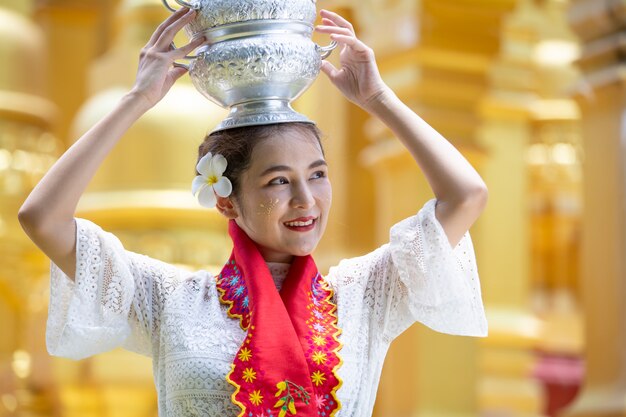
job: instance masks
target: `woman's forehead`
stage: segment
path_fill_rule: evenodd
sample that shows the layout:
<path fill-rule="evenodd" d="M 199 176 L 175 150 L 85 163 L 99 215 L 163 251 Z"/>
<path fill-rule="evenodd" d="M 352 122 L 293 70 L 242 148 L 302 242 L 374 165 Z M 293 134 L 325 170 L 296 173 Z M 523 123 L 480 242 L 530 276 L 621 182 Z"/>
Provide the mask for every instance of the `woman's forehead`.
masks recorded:
<path fill-rule="evenodd" d="M 257 144 L 254 149 L 250 166 L 250 170 L 262 172 L 269 167 L 277 165 L 296 168 L 303 167 L 308 167 L 313 163 L 324 158 L 318 139 L 311 135 L 304 135 L 298 132 L 285 132 L 262 141 Z"/>

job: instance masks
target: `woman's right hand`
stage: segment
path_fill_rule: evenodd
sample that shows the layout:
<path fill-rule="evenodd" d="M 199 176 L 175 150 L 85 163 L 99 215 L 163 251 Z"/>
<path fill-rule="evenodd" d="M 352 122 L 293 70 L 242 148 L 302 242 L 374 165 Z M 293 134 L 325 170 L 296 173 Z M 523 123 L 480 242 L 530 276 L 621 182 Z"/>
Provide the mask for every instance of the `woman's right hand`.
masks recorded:
<path fill-rule="evenodd" d="M 174 66 L 174 61 L 184 57 L 205 42 L 205 38 L 201 36 L 193 40 L 184 46 L 176 49 L 170 48 L 176 34 L 195 17 L 195 10 L 182 7 L 159 25 L 141 52 L 135 84 L 130 93 L 141 99 L 150 108 L 157 104 L 166 94 L 175 82 L 179 78 L 187 72 L 186 68 L 179 66 Z"/>

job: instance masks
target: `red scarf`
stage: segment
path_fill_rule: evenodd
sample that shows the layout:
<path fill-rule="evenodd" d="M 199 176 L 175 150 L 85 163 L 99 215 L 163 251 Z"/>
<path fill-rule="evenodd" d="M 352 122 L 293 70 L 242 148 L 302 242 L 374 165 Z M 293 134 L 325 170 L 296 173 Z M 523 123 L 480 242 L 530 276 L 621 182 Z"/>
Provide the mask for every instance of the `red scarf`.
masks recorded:
<path fill-rule="evenodd" d="M 238 417 L 281 417 L 295 415 L 299 417 L 334 417 L 341 406 L 335 393 L 343 383 L 335 373 L 342 363 L 338 353 L 342 346 L 337 338 L 341 332 L 337 325 L 336 305 L 331 302 L 333 292 L 320 274 L 311 256 L 295 257 L 279 294 L 267 266 L 256 245 L 234 221 L 229 220 L 229 231 L 234 247 L 230 258 L 217 279 L 217 287 L 220 293 L 220 301 L 229 306 L 227 315 L 240 320 L 240 326 L 247 334 L 234 359 L 229 373 L 225 379 L 236 388 L 230 399 L 242 409 Z"/>

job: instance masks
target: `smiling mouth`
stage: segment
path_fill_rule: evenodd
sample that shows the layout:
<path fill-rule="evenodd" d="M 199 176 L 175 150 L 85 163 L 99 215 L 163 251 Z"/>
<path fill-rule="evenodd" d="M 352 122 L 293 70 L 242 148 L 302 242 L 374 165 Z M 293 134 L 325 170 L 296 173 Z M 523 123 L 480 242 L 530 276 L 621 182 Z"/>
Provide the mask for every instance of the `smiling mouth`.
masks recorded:
<path fill-rule="evenodd" d="M 292 221 L 282 223 L 287 227 L 287 228 L 291 230 L 304 232 L 313 229 L 317 221 L 317 218 L 305 218 L 301 219 L 297 219 Z"/>

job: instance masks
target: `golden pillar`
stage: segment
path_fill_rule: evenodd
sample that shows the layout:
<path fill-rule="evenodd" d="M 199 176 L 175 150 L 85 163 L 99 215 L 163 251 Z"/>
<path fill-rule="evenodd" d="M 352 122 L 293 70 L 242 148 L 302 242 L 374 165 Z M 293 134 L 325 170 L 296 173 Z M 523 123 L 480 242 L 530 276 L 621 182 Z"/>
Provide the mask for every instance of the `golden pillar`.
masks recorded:
<path fill-rule="evenodd" d="M 30 21 L 31 1 L 7 2 L 1 1 L 0 6 L 0 97 L 0 319 L 3 335 L 0 340 L 0 415 L 50 415 L 54 401 L 48 388 L 52 378 L 42 330 L 46 315 L 47 283 L 47 266 L 45 258 L 23 232 L 17 218 L 18 209 L 32 189 L 50 167 L 61 152 L 61 144 L 51 132 L 57 116 L 57 108 L 46 98 L 46 78 L 45 39 L 41 29 Z"/>
<path fill-rule="evenodd" d="M 68 133 L 75 114 L 87 95 L 86 70 L 90 63 L 107 50 L 111 41 L 111 23 L 113 12 L 120 0 L 47 0 L 34 2 L 33 19 L 43 30 L 45 34 L 46 53 L 48 57 L 47 74 L 50 80 L 49 87 L 49 97 L 60 109 L 57 122 L 54 127 L 55 135 L 67 143 Z M 21 0 L 9 0 L 16 3 Z"/>
<path fill-rule="evenodd" d="M 545 394 L 544 368 L 535 351 L 558 356 L 580 354 L 580 315 L 576 307 L 572 279 L 576 273 L 577 224 L 580 217 L 580 156 L 578 152 L 579 114 L 576 104 L 567 98 L 567 88 L 578 76 L 571 66 L 577 44 L 567 25 L 565 3 L 551 0 L 540 2 L 521 0 L 503 25 L 500 54 L 490 70 L 490 90 L 480 105 L 483 122 L 478 137 L 490 156 L 482 171 L 490 190 L 490 198 L 481 227 L 483 239 L 478 243 L 479 265 L 483 279 L 485 298 L 490 310 L 490 337 L 484 341 L 481 354 L 480 410 L 486 414 L 505 410 L 513 415 L 533 415 L 547 412 L 551 399 Z M 568 301 L 559 303 L 555 299 Z"/>
<path fill-rule="evenodd" d="M 374 43 L 383 78 L 404 101 L 448 140 L 482 173 L 489 156 L 477 140 L 479 116 L 476 105 L 486 92 L 489 63 L 498 48 L 499 39 L 494 31 L 515 2 L 470 2 L 424 0 L 420 2 L 409 1 L 391 2 L 367 2 L 367 7 L 359 6 L 363 21 L 363 38 Z M 480 380 L 479 371 L 480 346 L 477 338 L 453 337 L 435 332 L 417 323 L 394 341 L 387 357 L 376 404 L 375 415 L 414 416 L 447 415 L 476 415 L 479 409 L 478 393 Z M 361 153 L 361 161 L 368 170 L 374 190 L 374 221 L 376 244 L 387 242 L 390 225 L 415 213 L 433 196 L 430 187 L 419 168 L 401 143 L 376 121 L 366 119 L 362 125 L 367 141 Z M 484 216 L 470 229 L 475 245 L 482 240 Z M 480 261 L 486 249 L 484 245 L 477 245 L 477 257 Z M 500 279 L 480 273 L 483 280 Z M 380 25 L 386 28 L 381 36 Z"/>
<path fill-rule="evenodd" d="M 624 208 L 626 195 L 626 154 L 624 148 L 626 125 L 626 88 L 623 59 L 623 42 L 626 11 L 626 0 L 603 2 L 582 0 L 571 3 L 570 23 L 582 41 L 582 54 L 578 64 L 585 75 L 576 92 L 576 98 L 582 110 L 583 144 L 585 155 L 583 192 L 585 205 L 582 230 L 581 267 L 581 294 L 586 321 L 585 344 L 586 375 L 582 392 L 573 406 L 561 415 L 568 416 L 622 416 L 626 414 L 626 256 L 626 229 Z"/>

